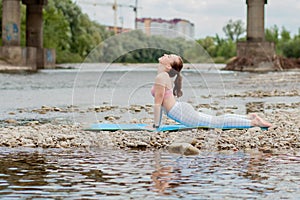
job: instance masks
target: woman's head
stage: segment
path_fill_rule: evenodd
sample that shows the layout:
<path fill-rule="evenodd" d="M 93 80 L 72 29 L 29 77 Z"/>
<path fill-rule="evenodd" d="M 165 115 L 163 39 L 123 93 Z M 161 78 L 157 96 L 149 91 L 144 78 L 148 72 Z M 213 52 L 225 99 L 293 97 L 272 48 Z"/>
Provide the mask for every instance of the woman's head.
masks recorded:
<path fill-rule="evenodd" d="M 183 66 L 183 62 L 180 56 L 173 54 L 164 54 L 163 56 L 159 58 L 159 63 L 167 67 L 167 69 L 171 77 L 173 77 L 178 73 L 180 72 Z"/>
<path fill-rule="evenodd" d="M 180 74 L 181 69 L 182 71 L 183 66 L 183 62 L 181 57 L 173 54 L 163 54 L 165 55 L 159 58 L 159 63 L 167 67 L 169 76 L 171 77 L 175 77 L 176 74 L 176 78 L 174 82 L 173 94 L 178 97 L 182 96 L 182 94 L 183 94 L 181 89 L 182 87 L 182 78 Z"/>

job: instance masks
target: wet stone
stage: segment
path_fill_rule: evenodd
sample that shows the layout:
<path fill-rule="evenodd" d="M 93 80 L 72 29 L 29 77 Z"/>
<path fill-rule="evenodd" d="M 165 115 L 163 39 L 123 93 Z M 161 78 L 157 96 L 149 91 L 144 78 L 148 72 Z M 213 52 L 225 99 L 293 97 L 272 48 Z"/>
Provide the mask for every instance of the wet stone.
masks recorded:
<path fill-rule="evenodd" d="M 197 148 L 188 143 L 174 143 L 170 145 L 169 144 L 168 151 L 171 153 L 173 153 L 185 155 L 198 155 L 200 152 Z"/>

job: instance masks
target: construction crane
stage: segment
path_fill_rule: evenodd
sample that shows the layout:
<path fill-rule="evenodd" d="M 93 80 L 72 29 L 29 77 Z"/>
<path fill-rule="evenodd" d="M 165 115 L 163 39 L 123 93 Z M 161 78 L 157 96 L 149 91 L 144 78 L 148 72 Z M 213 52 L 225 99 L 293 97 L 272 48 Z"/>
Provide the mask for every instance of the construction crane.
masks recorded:
<path fill-rule="evenodd" d="M 137 3 L 138 5 L 138 0 L 135 0 L 135 5 L 131 5 L 119 4 L 118 5 L 117 0 L 114 0 L 114 3 L 98 3 L 83 1 L 76 1 L 84 4 L 88 4 L 96 6 L 98 5 L 103 6 L 111 6 L 114 12 L 114 33 L 117 34 L 117 8 L 120 7 L 128 7 L 133 8 L 133 10 L 135 13 L 135 29 L 137 29 L 137 12 L 138 8 Z"/>

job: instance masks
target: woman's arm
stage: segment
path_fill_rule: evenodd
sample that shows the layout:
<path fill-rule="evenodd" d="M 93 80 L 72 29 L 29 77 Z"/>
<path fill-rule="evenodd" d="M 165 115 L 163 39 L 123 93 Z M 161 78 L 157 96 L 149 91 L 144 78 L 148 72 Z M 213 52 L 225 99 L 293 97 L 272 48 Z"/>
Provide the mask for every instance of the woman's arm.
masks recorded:
<path fill-rule="evenodd" d="M 155 91 L 154 106 L 154 124 L 156 127 L 160 126 L 161 120 L 161 108 L 163 101 L 165 90 L 165 85 L 163 76 L 158 75 L 155 80 L 154 91 Z"/>

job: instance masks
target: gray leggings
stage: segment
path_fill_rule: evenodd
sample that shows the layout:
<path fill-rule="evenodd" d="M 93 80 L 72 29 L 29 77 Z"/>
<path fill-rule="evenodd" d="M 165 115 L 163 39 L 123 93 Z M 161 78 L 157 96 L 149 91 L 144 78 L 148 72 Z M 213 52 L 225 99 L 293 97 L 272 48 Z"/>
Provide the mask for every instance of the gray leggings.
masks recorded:
<path fill-rule="evenodd" d="M 176 102 L 176 103 L 170 110 L 167 114 L 168 117 L 176 121 L 177 122 L 186 126 L 199 126 L 217 128 L 237 128 L 241 127 L 243 128 L 247 128 L 251 127 L 251 121 L 246 115 L 226 114 L 219 116 L 214 116 L 198 112 L 189 104 L 184 102 Z"/>

